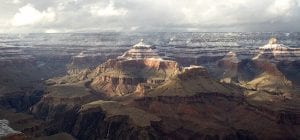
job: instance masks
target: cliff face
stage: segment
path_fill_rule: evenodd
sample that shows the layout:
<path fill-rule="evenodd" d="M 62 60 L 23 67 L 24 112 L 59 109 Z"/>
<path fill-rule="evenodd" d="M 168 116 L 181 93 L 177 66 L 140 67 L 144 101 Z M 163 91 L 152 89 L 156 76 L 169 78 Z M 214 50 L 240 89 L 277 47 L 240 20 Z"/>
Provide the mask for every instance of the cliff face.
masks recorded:
<path fill-rule="evenodd" d="M 166 103 L 162 104 L 158 109 L 160 102 L 156 102 L 155 107 L 152 101 L 147 103 L 151 106 L 150 110 L 144 111 L 135 107 L 124 105 L 114 101 L 104 101 L 101 100 L 93 102 L 84 105 L 74 114 L 64 121 L 63 125 L 69 127 L 66 131 L 81 140 L 82 139 L 132 139 L 136 140 L 141 139 L 202 139 L 208 138 L 225 139 L 237 139 L 235 138 L 244 139 L 257 139 L 256 135 L 250 131 L 241 129 L 237 130 L 232 130 L 220 128 L 214 128 L 215 131 L 208 132 L 196 127 L 197 125 L 194 119 L 191 119 L 191 115 L 197 115 L 194 117 L 199 117 L 195 111 L 194 113 L 194 109 L 195 102 L 189 105 L 181 103 L 170 104 Z M 199 123 L 205 124 L 203 128 L 209 125 L 202 122 L 198 119 Z M 178 106 L 178 115 L 174 109 Z M 136 101 L 140 103 L 144 104 L 143 100 Z M 168 114 L 163 112 L 168 108 Z M 218 133 L 222 130 L 222 134 Z M 192 122 L 188 121 L 190 118 Z M 179 116 L 181 114 L 185 116 Z M 175 115 L 177 119 L 174 119 Z M 178 123 L 174 123 L 175 120 Z"/>
<path fill-rule="evenodd" d="M 248 88 L 258 90 L 266 90 L 272 92 L 286 92 L 292 88 L 292 82 L 286 78 L 286 74 L 284 74 L 284 71 L 279 71 L 281 70 L 278 66 L 279 62 L 275 62 L 273 57 L 261 57 L 264 55 L 271 55 L 261 51 L 258 55 L 251 59 L 239 60 L 236 56 L 236 54 L 231 53 L 224 57 L 222 60 L 218 61 L 218 67 L 220 68 L 215 71 L 220 71 L 218 77 L 220 77 L 222 82 L 231 83 L 236 83 Z"/>
<path fill-rule="evenodd" d="M 51 120 L 54 118 L 58 118 L 66 112 L 72 110 L 77 107 L 81 105 L 98 99 L 102 97 L 101 96 L 91 93 L 90 90 L 85 87 L 85 83 L 81 82 L 81 83 L 57 85 L 48 86 L 45 92 L 47 92 L 46 93 L 38 103 L 34 105 L 31 109 L 31 113 L 40 118 Z"/>
<path fill-rule="evenodd" d="M 93 69 L 105 62 L 107 59 L 111 59 L 117 57 L 116 55 L 110 54 L 105 55 L 97 54 L 86 54 L 82 52 L 81 53 L 71 58 L 71 62 L 67 65 L 68 70 L 68 74 L 72 75 L 73 74 L 77 74 L 81 72 L 82 70 L 89 69 Z"/>
<path fill-rule="evenodd" d="M 280 44 L 278 43 L 276 38 L 271 38 L 268 44 L 265 45 L 261 47 L 259 47 L 259 55 L 258 55 L 254 58 L 260 58 L 267 59 L 275 61 L 299 61 L 300 51 L 300 49 L 298 48 L 291 48 L 282 44 Z"/>
<path fill-rule="evenodd" d="M 120 103 L 112 101 L 104 101 L 100 100 L 93 102 L 89 103 L 82 106 L 76 115 L 72 115 L 72 125 L 70 125 L 68 131 L 77 138 L 81 140 L 90 139 L 90 140 L 99 139 L 129 139 L 127 140 L 136 139 L 161 139 L 161 133 L 154 129 L 155 123 L 160 123 L 160 118 L 156 117 L 156 116 L 134 107 L 130 107 L 122 105 Z M 70 124 L 70 120 L 66 120 L 64 123 Z"/>
<path fill-rule="evenodd" d="M 0 106 L 3 106 L 7 108 L 13 108 L 19 111 L 28 111 L 31 106 L 35 104 L 40 100 L 44 93 L 44 88 L 43 81 L 53 76 L 66 75 L 66 69 L 65 65 L 69 62 L 69 56 L 38 56 L 30 55 L 23 51 L 18 53 L 14 52 L 19 49 L 17 49 L 11 53 L 3 56 L 3 48 L 0 49 L 1 58 L 0 61 L 1 70 L 0 68 Z M 13 49 L 12 47 L 8 49 Z"/>
<path fill-rule="evenodd" d="M 217 61 L 217 67 L 213 66 L 211 67 L 212 72 L 216 77 L 221 79 L 223 82 L 232 83 L 244 84 L 248 83 L 248 85 L 256 83 L 259 81 L 261 82 L 256 86 L 258 87 L 270 87 L 265 89 L 269 90 L 269 89 L 273 88 L 291 88 L 293 81 L 294 86 L 298 86 L 299 81 L 298 78 L 299 72 L 293 71 L 295 70 L 290 71 L 287 69 L 294 69 L 298 67 L 300 53 L 299 48 L 291 48 L 282 44 L 278 43 L 275 38 L 271 38 L 268 44 L 265 45 L 254 50 L 256 51 L 252 58 L 245 58 L 244 53 L 238 52 L 230 52 L 225 55 L 222 59 Z M 263 81 L 267 81 L 265 86 Z M 291 75 L 295 75 L 294 79 Z"/>
<path fill-rule="evenodd" d="M 96 68 L 90 75 L 94 77 L 91 83 L 91 87 L 95 90 L 99 92 L 103 92 L 107 94 L 107 96 L 120 96 L 132 93 L 137 90 L 137 86 L 146 86 L 150 88 L 153 88 L 159 84 L 167 80 L 170 76 L 175 74 L 178 69 L 177 63 L 174 61 L 155 59 L 144 59 L 128 60 L 116 59 L 114 60 L 110 60 Z M 146 89 L 148 88 L 143 88 Z"/>
<path fill-rule="evenodd" d="M 281 64 L 287 63 L 291 63 L 285 66 L 288 66 L 286 67 L 293 66 L 290 64 L 296 64 L 299 60 L 299 56 L 300 52 L 298 48 L 290 48 L 282 44 L 278 44 L 276 39 L 272 38 L 269 42 L 269 44 L 259 48 L 259 52 L 252 60 L 254 63 L 256 67 L 255 68 L 263 72 L 255 78 L 257 79 L 254 79 L 247 84 L 252 85 L 257 88 L 264 89 L 270 91 L 281 89 L 283 89 L 278 92 L 286 92 L 287 89 L 291 89 L 293 85 L 291 81 L 287 79 L 288 73 L 284 70 L 284 66 Z M 296 79 L 296 84 L 298 83 Z"/>
<path fill-rule="evenodd" d="M 218 93 L 230 96 L 236 95 L 237 96 L 241 96 L 242 90 L 234 86 L 226 84 L 221 83 L 211 78 L 207 71 L 207 69 L 201 66 L 191 66 L 189 67 L 184 67 L 173 76 L 167 81 L 163 83 L 159 86 L 151 90 L 144 95 L 147 96 L 177 96 L 184 97 L 193 96 L 197 94 L 201 94 Z"/>
<path fill-rule="evenodd" d="M 220 78 L 223 82 L 230 83 L 238 83 L 239 81 L 240 80 L 245 78 L 241 75 L 240 76 L 241 71 L 240 69 L 240 65 L 242 65 L 242 60 L 240 60 L 235 52 L 229 52 L 221 59 L 217 61 L 217 68 L 221 68 L 215 70 L 216 76 L 216 77 Z"/>
<path fill-rule="evenodd" d="M 24 92 L 26 91 L 20 91 L 10 92 L 5 94 L 1 96 L 0 101 L 0 105 L 7 108 L 13 108 L 18 111 L 24 111 L 28 110 L 31 106 L 37 103 L 42 97 L 44 92 L 41 90 L 34 90 L 32 91 Z"/>
<path fill-rule="evenodd" d="M 272 60 L 260 58 L 257 57 L 252 60 L 256 69 L 260 71 L 260 73 L 253 79 L 246 84 L 247 87 L 253 88 L 259 90 L 267 90 L 271 92 L 288 92 L 292 87 L 292 82 L 286 78 L 286 76 L 278 69 L 277 64 L 270 61 Z"/>
<path fill-rule="evenodd" d="M 239 138 L 239 132 L 244 132 L 242 138 L 255 139 L 283 139 L 287 138 L 296 139 L 299 129 L 293 130 L 289 127 L 298 127 L 297 120 L 291 118 L 296 118 L 297 115 L 293 113 L 289 115 L 277 110 L 278 111 L 268 108 L 264 108 L 257 105 L 248 104 L 247 101 L 231 96 L 226 96 L 219 94 L 209 93 L 211 94 L 201 94 L 189 97 L 171 96 L 147 97 L 135 100 L 135 105 L 162 118 L 162 122 L 165 122 L 161 125 L 161 129 L 164 133 L 175 134 L 180 139 L 189 139 L 198 134 L 200 138 L 202 138 L 214 136 L 220 139 L 224 139 L 229 137 L 234 138 Z M 258 127 L 264 129 L 264 132 L 254 129 Z M 285 119 L 287 121 L 283 123 Z M 284 128 L 281 126 L 287 126 Z M 268 124 L 267 126 L 263 124 Z"/>
<path fill-rule="evenodd" d="M 300 66 L 300 61 L 288 62 L 290 61 L 283 61 L 285 62 L 281 62 L 277 63 L 277 66 L 280 71 L 282 71 L 285 76 L 286 77 L 291 81 L 294 86 L 298 86 L 299 88 L 300 84 L 300 70 L 299 72 Z"/>
<path fill-rule="evenodd" d="M 298 130 L 286 129 L 282 129 L 281 125 L 289 126 L 291 125 L 297 127 L 298 116 L 299 114 L 297 110 L 290 111 L 284 106 L 295 106 L 294 101 L 296 104 L 297 100 L 285 102 L 283 98 L 275 100 L 278 96 L 271 97 L 267 97 L 265 101 L 261 99 L 252 98 L 246 94 L 249 91 L 229 84 L 220 83 L 211 79 L 204 67 L 193 67 L 185 68 L 169 81 L 146 93 L 144 97 L 139 98 L 133 101 L 130 105 L 137 107 L 154 114 L 161 118 L 163 123 L 160 126 L 160 130 L 166 134 L 174 134 L 179 139 L 190 139 L 194 136 L 199 136 L 200 138 L 215 137 L 218 139 L 224 139 L 228 138 L 232 139 L 236 138 L 240 139 L 244 138 L 251 139 L 273 139 L 296 138 Z M 258 127 L 264 129 L 264 133 L 254 128 Z M 271 99 L 275 101 L 267 101 Z M 264 124 L 268 124 L 268 126 L 262 125 Z M 259 97 L 261 97 L 261 91 Z M 274 104 L 270 105 L 271 102 Z M 263 94 L 267 95 L 268 93 Z"/>
<path fill-rule="evenodd" d="M 98 67 L 96 68 L 95 72 L 98 73 L 107 72 L 113 69 L 118 70 L 125 70 L 123 71 L 129 70 L 134 68 L 137 69 L 141 70 L 146 69 L 163 70 L 167 71 L 168 70 L 173 70 L 173 71 L 177 69 L 177 63 L 174 61 L 169 60 L 153 59 L 149 58 L 151 59 L 134 59 L 130 60 L 124 59 L 109 59 L 109 60 Z M 128 71 L 130 75 L 131 73 L 135 71 Z M 146 74 L 145 76 L 147 76 Z"/>

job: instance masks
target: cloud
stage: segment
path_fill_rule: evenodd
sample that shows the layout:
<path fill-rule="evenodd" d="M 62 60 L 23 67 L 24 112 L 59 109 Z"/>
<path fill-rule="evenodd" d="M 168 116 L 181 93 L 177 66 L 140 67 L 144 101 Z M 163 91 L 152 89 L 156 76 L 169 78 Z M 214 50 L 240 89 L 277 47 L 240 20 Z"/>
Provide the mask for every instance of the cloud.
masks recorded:
<path fill-rule="evenodd" d="M 59 33 L 61 31 L 54 29 L 49 29 L 45 30 L 45 33 Z"/>
<path fill-rule="evenodd" d="M 295 8 L 299 5 L 297 5 L 297 1 L 295 0 L 275 0 L 272 5 L 269 6 L 268 11 L 269 12 L 272 14 L 274 14 L 276 16 L 290 15 L 294 8 Z"/>
<path fill-rule="evenodd" d="M 21 2 L 17 4 L 12 4 L 0 5 L 0 31 L 25 32 L 44 32 L 48 30 L 56 30 L 56 32 L 89 32 L 112 31 L 300 31 L 299 25 L 300 21 L 300 0 L 175 0 L 119 0 L 53 0 L 49 1 L 33 0 L 14 0 Z M 6 21 L 11 21 L 11 25 L 1 25 Z M 30 4 L 23 5 L 25 2 Z"/>
<path fill-rule="evenodd" d="M 34 8 L 32 4 L 28 4 L 24 6 L 20 8 L 19 7 L 19 12 L 15 14 L 13 19 L 12 21 L 12 25 L 15 26 L 19 26 L 32 25 L 44 22 L 50 22 L 54 21 L 55 17 L 55 12 L 50 8 L 49 8 L 45 11 L 43 11 L 41 12 Z"/>
<path fill-rule="evenodd" d="M 291 15 L 291 14 L 296 6 L 297 8 L 297 4 L 296 0 L 266 0 L 262 1 L 252 0 L 242 0 L 244 1 L 230 0 L 225 1 L 217 0 L 202 0 L 193 5 L 187 6 L 182 8 L 182 12 L 184 13 L 184 17 L 185 21 L 189 24 L 193 24 L 203 26 L 213 25 L 214 26 L 224 26 L 246 24 L 252 24 L 258 23 L 258 24 L 270 21 L 275 18 Z"/>
<path fill-rule="evenodd" d="M 13 5 L 14 4 L 18 4 L 21 3 L 21 0 L 12 0 Z"/>
<path fill-rule="evenodd" d="M 113 0 L 112 2 L 111 0 L 107 6 L 103 8 L 104 7 L 100 7 L 96 5 L 91 6 L 90 8 L 90 12 L 92 15 L 101 16 L 122 16 L 126 15 L 128 11 L 126 9 L 122 8 L 116 9 L 114 6 Z"/>

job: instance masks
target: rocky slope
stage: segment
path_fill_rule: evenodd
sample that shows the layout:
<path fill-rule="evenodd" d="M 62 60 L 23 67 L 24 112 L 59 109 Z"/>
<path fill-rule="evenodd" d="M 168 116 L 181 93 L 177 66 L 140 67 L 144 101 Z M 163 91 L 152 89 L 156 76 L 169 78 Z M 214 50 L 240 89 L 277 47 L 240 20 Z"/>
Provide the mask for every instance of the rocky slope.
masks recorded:
<path fill-rule="evenodd" d="M 292 77 L 286 71 L 286 66 L 297 62 L 298 57 L 297 49 L 294 50 L 291 48 L 286 47 L 281 44 L 277 44 L 276 39 L 272 38 L 268 44 L 259 48 L 259 51 L 257 55 L 251 59 L 239 59 L 236 53 L 231 52 L 226 55 L 222 60 L 218 61 L 218 67 L 222 69 L 216 70 L 220 73 L 218 77 L 221 77 L 223 82 L 229 82 L 238 83 L 246 87 L 251 89 L 262 90 L 266 90 L 270 92 L 278 92 L 276 93 L 290 92 L 293 88 L 293 84 L 297 84 L 297 80 L 294 78 L 292 78 L 294 83 L 287 78 L 287 76 Z M 288 62 L 287 65 L 283 66 L 286 62 Z M 296 71 L 292 73 L 297 73 Z"/>
<path fill-rule="evenodd" d="M 128 107 L 120 104 L 120 103 L 113 101 L 101 101 L 101 100 L 86 104 L 82 106 L 76 119 L 73 127 L 71 133 L 75 136 L 80 139 L 159 139 L 159 133 L 153 127 L 154 124 L 159 122 L 160 118 L 156 117 L 156 116 L 136 108 L 132 107 Z"/>
<path fill-rule="evenodd" d="M 271 101 L 261 100 L 259 101 L 248 94 L 242 94 L 250 92 L 250 91 L 230 85 L 219 83 L 213 80 L 211 80 L 207 74 L 203 74 L 203 68 L 195 68 L 184 72 L 182 74 L 178 74 L 178 78 L 150 91 L 146 96 L 135 100 L 132 105 L 152 113 L 162 118 L 163 124 L 161 127 L 163 132 L 172 139 L 190 139 L 194 136 L 201 138 L 215 137 L 217 139 L 284 139 L 288 138 L 295 139 L 299 130 L 298 123 L 292 123 L 298 121 L 299 113 L 298 109 L 292 111 L 285 106 L 297 108 L 299 99 L 285 102 L 283 98 Z M 290 120 L 282 124 L 283 118 L 295 118 Z M 257 130 L 256 128 L 262 128 L 264 131 Z M 263 104 L 268 102 L 272 104 Z M 176 124 L 173 123 L 175 120 Z"/>
<path fill-rule="evenodd" d="M 45 92 L 47 93 L 43 95 L 42 99 L 31 108 L 31 113 L 32 113 L 39 118 L 47 119 L 51 120 L 55 118 L 59 117 L 69 111 L 81 105 L 101 98 L 101 96 L 99 95 L 94 94 L 90 89 L 86 88 L 86 82 L 78 82 L 80 83 L 70 84 L 58 84 L 52 85 L 47 87 L 47 88 Z"/>
<path fill-rule="evenodd" d="M 149 96 L 182 96 L 184 97 L 189 96 L 193 96 L 197 94 L 204 93 L 212 93 L 230 95 L 236 94 L 237 96 L 242 94 L 242 90 L 241 90 L 237 88 L 236 87 L 220 83 L 212 79 L 205 68 L 200 66 L 192 66 L 188 67 L 183 67 L 181 71 L 179 71 L 167 81 L 156 88 L 152 90 L 151 90 L 146 94 L 144 95 Z"/>

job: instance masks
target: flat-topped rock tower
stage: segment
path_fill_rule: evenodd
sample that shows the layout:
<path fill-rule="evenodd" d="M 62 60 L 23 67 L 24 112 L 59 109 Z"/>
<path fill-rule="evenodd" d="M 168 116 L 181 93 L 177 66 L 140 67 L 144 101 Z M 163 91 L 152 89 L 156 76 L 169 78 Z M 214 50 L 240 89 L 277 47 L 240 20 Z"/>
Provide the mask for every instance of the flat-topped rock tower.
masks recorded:
<path fill-rule="evenodd" d="M 130 60 L 135 59 L 163 59 L 159 56 L 158 52 L 154 46 L 146 44 L 142 41 L 144 40 L 142 38 L 141 41 L 138 43 L 132 46 L 132 48 L 124 53 L 123 55 L 118 57 L 118 59 L 126 59 Z"/>

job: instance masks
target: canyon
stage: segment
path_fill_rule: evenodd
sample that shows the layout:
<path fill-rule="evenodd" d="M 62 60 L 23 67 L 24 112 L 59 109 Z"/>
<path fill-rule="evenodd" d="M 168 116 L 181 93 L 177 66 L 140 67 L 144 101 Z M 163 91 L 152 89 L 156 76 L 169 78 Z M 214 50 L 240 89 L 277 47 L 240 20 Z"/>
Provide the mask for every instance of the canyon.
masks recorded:
<path fill-rule="evenodd" d="M 3 37 L 2 42 L 6 46 L 0 48 L 0 73 L 0 119 L 5 120 L 5 129 L 10 130 L 3 139 L 14 137 L 18 139 L 77 139 L 81 140 L 92 139 L 217 139 L 298 139 L 300 132 L 300 87 L 300 50 L 298 40 L 289 43 L 288 38 L 297 38 L 297 34 L 288 35 L 278 34 L 287 46 L 275 38 L 250 41 L 244 41 L 248 39 L 256 39 L 266 34 L 209 34 L 199 37 L 194 34 L 183 33 L 179 34 L 129 34 L 85 34 L 87 42 L 77 41 L 73 38 L 81 38 L 80 34 L 60 34 L 51 36 L 41 35 L 40 39 L 33 35 L 27 35 L 18 41 Z M 249 42 L 253 46 L 258 45 L 255 49 L 249 48 Z M 16 47 L 7 46 L 15 44 L 21 45 Z M 141 37 L 146 40 L 138 41 Z M 118 37 L 118 41 L 111 40 Z M 62 38 L 68 41 L 61 40 L 56 38 Z M 31 42 L 27 40 L 38 39 Z"/>

